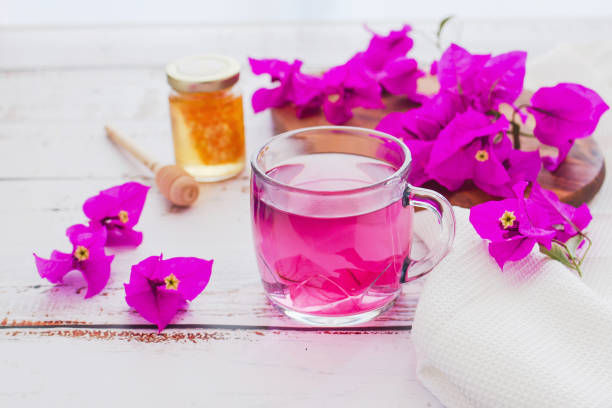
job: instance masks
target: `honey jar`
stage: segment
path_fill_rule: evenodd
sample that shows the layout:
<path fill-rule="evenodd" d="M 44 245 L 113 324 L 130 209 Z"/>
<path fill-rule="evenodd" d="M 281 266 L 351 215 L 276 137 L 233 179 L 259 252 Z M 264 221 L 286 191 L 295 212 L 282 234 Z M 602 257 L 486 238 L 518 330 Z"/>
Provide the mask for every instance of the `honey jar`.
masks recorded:
<path fill-rule="evenodd" d="M 218 55 L 198 55 L 183 58 L 169 64 L 166 68 L 167 79 L 172 89 L 169 100 L 173 139 L 176 162 L 199 181 L 217 181 L 235 176 L 243 170 L 245 162 L 245 141 L 242 97 L 238 87 L 240 64 L 230 57 Z"/>

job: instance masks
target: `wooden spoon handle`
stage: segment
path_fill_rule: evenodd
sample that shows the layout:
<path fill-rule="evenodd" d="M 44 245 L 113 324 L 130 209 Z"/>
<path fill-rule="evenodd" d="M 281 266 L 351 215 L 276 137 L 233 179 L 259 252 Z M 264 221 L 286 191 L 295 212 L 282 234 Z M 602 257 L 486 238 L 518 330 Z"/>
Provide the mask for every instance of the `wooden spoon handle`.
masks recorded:
<path fill-rule="evenodd" d="M 109 126 L 104 126 L 109 138 L 118 145 L 126 150 L 151 170 L 155 175 L 156 184 L 161 193 L 171 202 L 176 205 L 186 207 L 191 205 L 197 200 L 199 193 L 199 186 L 196 180 L 181 167 L 177 165 L 170 165 L 162 166 L 145 153 L 128 139 L 122 136 Z"/>
<path fill-rule="evenodd" d="M 107 125 L 105 128 L 108 137 L 115 143 L 126 150 L 131 154 L 138 160 L 155 173 L 159 165 L 157 161 L 152 158 L 135 145 L 128 139 L 121 135 L 116 131 Z"/>

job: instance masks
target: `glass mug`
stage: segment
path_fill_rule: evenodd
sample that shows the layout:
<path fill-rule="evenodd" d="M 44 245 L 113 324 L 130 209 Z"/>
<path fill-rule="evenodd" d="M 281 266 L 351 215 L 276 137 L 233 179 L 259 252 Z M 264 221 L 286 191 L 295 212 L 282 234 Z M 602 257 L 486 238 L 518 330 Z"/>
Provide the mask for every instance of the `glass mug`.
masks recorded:
<path fill-rule="evenodd" d="M 429 272 L 448 252 L 454 239 L 455 219 L 451 205 L 443 196 L 431 190 L 411 186 L 407 180 L 411 165 L 411 154 L 405 144 L 390 135 L 369 129 L 340 126 L 320 126 L 289 131 L 269 140 L 252 155 L 251 196 L 252 227 L 259 271 L 267 297 L 288 316 L 308 324 L 330 326 L 358 324 L 372 319 L 391 306 L 400 293 L 402 283 L 413 281 Z M 434 212 L 441 229 L 440 238 L 423 258 L 416 260 L 410 258 L 412 231 L 413 207 L 421 207 Z"/>

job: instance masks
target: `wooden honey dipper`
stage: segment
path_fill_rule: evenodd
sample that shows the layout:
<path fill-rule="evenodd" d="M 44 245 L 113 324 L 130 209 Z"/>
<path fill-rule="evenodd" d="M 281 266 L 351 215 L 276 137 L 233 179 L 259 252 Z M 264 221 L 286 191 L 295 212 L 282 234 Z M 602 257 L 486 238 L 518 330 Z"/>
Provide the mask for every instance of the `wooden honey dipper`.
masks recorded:
<path fill-rule="evenodd" d="M 155 175 L 155 181 L 159 190 L 169 201 L 178 206 L 190 206 L 195 202 L 199 194 L 199 186 L 196 180 L 181 167 L 178 165 L 167 165 L 163 166 L 159 163 L 151 158 L 128 139 L 118 133 L 113 129 L 105 125 L 106 134 L 114 143 L 123 148 L 152 171 Z"/>

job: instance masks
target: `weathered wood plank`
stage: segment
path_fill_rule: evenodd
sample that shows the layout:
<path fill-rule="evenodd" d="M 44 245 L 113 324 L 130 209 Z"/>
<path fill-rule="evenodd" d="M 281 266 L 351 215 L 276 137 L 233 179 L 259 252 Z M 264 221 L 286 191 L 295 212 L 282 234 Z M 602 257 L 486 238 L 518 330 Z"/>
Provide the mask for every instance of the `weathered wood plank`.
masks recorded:
<path fill-rule="evenodd" d="M 442 407 L 417 381 L 414 370 L 415 358 L 408 331 L 369 332 L 346 334 L 341 333 L 241 330 L 167 330 L 161 335 L 120 330 L 19 330 L 0 330 L 0 377 L 0 405 L 13 407 L 50 406 L 76 407 L 89 406 L 227 406 L 265 407 L 287 405 L 294 407 L 319 406 L 387 406 Z"/>
<path fill-rule="evenodd" d="M 173 155 L 167 97 L 168 89 L 162 69 L 98 70 L 78 71 L 0 73 L 0 97 L 5 98 L 0 104 L 0 178 L 84 178 L 131 177 L 148 176 L 148 172 L 140 166 L 135 165 L 106 138 L 103 129 L 104 124 L 111 124 L 123 133 L 135 139 L 141 146 L 163 162 L 173 162 Z M 263 84 L 264 78 L 256 79 L 248 74 L 245 83 L 246 126 L 247 148 L 249 152 L 273 134 L 268 112 L 257 115 L 253 114 L 248 97 L 253 89 Z"/>

